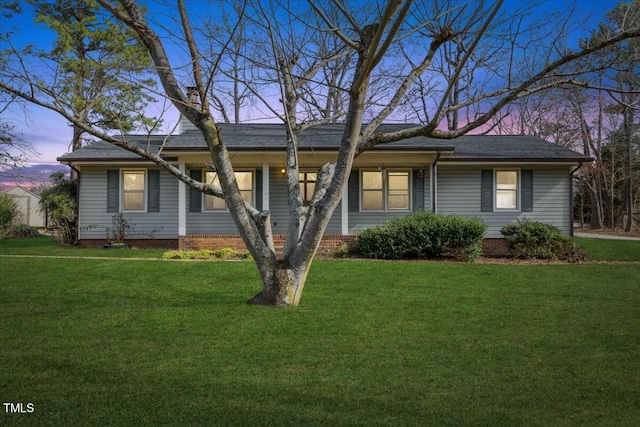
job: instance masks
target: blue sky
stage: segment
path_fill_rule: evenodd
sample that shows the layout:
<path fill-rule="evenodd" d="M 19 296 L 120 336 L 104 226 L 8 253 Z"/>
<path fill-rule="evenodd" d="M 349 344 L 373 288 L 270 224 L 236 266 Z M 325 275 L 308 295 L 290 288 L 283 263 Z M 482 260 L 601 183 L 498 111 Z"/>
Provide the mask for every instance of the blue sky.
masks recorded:
<path fill-rule="evenodd" d="M 40 107 L 28 106 L 22 109 L 14 108 L 3 114 L 3 119 L 8 120 L 14 123 L 19 133 L 23 134 L 24 139 L 32 144 L 39 154 L 31 156 L 30 162 L 34 164 L 47 163 L 54 163 L 57 157 L 68 151 L 71 138 L 71 129 L 66 120 L 55 113 Z M 35 25 L 29 13 L 16 18 L 14 22 L 21 30 L 21 43 L 31 43 L 41 47 L 45 47 L 51 44 L 54 34 L 49 31 L 42 25 Z M 613 7 L 618 2 L 611 0 L 575 0 L 585 19 L 588 15 L 590 23 L 595 24 L 603 18 L 605 12 Z M 542 1 L 536 11 L 541 14 L 548 11 L 561 11 L 569 8 L 575 2 L 567 0 Z M 165 129 L 170 129 L 178 119 L 178 114 L 174 108 L 165 115 Z M 517 8 L 524 4 L 531 4 L 524 0 L 508 0 L 503 8 L 507 11 L 513 8 Z M 149 113 L 155 115 L 160 114 L 160 108 L 156 106 L 151 106 Z M 575 36 L 584 35 L 576 33 Z"/>

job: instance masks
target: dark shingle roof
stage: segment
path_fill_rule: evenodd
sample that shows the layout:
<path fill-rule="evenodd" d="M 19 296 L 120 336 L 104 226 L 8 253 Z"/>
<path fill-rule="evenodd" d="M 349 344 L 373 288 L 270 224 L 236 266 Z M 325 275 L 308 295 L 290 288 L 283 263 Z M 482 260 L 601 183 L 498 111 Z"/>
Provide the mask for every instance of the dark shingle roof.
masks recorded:
<path fill-rule="evenodd" d="M 576 152 L 532 136 L 465 135 L 451 140 L 444 140 L 422 137 L 416 137 L 374 147 L 373 150 L 413 150 L 436 151 L 454 151 L 453 156 L 447 156 L 441 160 L 462 161 L 501 161 L 499 160 L 586 162 L 589 158 Z M 283 125 L 275 124 L 219 124 L 223 140 L 229 151 L 285 150 L 286 136 Z M 300 135 L 299 150 L 338 150 L 344 127 L 337 124 L 318 126 L 307 130 Z M 111 144 L 100 141 L 76 151 L 62 156 L 58 160 L 65 162 L 83 160 L 126 160 L 139 159 L 137 155 Z M 207 152 L 207 147 L 199 130 L 188 130 L 178 135 L 167 137 L 163 152 L 167 156 L 171 156 L 172 152 L 195 151 Z M 145 146 L 149 142 L 156 151 L 167 136 L 155 136 L 127 135 L 126 140 L 140 146 Z M 394 132 L 411 125 L 382 124 L 378 130 L 382 132 Z"/>
<path fill-rule="evenodd" d="M 286 149 L 286 135 L 284 126 L 279 124 L 218 124 L 226 146 L 231 150 L 257 150 L 264 149 L 271 150 Z M 312 127 L 299 135 L 299 149 L 325 149 L 336 150 L 339 146 L 344 130 L 344 125 L 335 124 Z M 166 146 L 166 150 L 202 149 L 206 146 L 199 130 L 188 130 L 179 135 L 172 137 Z M 422 137 L 415 137 L 376 147 L 380 149 L 391 147 L 392 149 L 438 147 L 453 149 L 452 144 L 448 141 L 435 140 Z M 413 126 L 384 124 L 380 126 L 379 131 L 390 132 L 401 130 Z"/>
<path fill-rule="evenodd" d="M 589 157 L 561 146 L 533 136 L 519 135 L 465 135 L 450 141 L 455 147 L 454 155 L 449 159 L 459 161 L 465 160 L 488 161 L 492 160 L 553 161 L 577 161 L 581 162 L 590 161 Z"/>
<path fill-rule="evenodd" d="M 136 154 L 107 142 L 103 141 L 96 141 L 78 150 L 61 155 L 57 160 L 63 162 L 85 160 L 139 160 L 141 157 Z M 127 142 L 132 143 L 140 147 L 146 147 L 148 142 L 151 152 L 157 152 L 159 148 L 166 136 L 155 136 L 149 137 L 146 135 L 126 135 Z"/>

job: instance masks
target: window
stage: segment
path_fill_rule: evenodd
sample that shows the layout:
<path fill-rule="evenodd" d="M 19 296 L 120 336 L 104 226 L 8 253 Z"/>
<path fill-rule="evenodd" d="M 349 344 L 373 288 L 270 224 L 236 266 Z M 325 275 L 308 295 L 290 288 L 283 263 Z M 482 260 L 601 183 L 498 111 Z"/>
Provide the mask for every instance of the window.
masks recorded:
<path fill-rule="evenodd" d="M 362 171 L 362 210 L 409 210 L 410 206 L 409 199 L 409 180 L 410 176 L 409 171 Z"/>
<path fill-rule="evenodd" d="M 304 206 L 309 206 L 311 202 L 315 188 L 317 177 L 317 172 L 299 172 L 299 183 L 301 195 L 303 202 Z"/>
<path fill-rule="evenodd" d="M 123 211 L 143 211 L 145 208 L 145 171 L 125 171 L 122 172 L 123 179 L 122 188 L 123 194 L 122 198 L 123 202 Z"/>
<path fill-rule="evenodd" d="M 388 186 L 387 205 L 387 209 L 392 210 L 409 210 L 409 172 L 388 172 Z"/>
<path fill-rule="evenodd" d="M 160 212 L 160 178 L 161 174 L 159 170 L 138 170 L 116 169 L 114 170 L 107 170 L 106 183 L 106 211 L 110 213 L 115 213 L 127 211 L 134 212 Z"/>
<path fill-rule="evenodd" d="M 497 170 L 495 173 L 495 193 L 496 209 L 514 210 L 518 209 L 518 171 L 512 170 Z"/>
<path fill-rule="evenodd" d="M 253 172 L 249 171 L 239 171 L 234 173 L 241 195 L 246 202 L 253 203 Z M 226 210 L 226 203 L 223 199 L 209 195 L 205 195 L 205 210 Z M 213 185 L 220 186 L 220 184 L 217 172 L 209 171 L 205 171 L 205 182 Z"/>
<path fill-rule="evenodd" d="M 481 205 L 480 207 L 482 212 L 504 211 L 510 211 L 533 212 L 535 200 L 534 193 L 534 171 L 525 169 L 513 169 L 509 170 L 503 169 L 486 169 L 481 171 Z"/>

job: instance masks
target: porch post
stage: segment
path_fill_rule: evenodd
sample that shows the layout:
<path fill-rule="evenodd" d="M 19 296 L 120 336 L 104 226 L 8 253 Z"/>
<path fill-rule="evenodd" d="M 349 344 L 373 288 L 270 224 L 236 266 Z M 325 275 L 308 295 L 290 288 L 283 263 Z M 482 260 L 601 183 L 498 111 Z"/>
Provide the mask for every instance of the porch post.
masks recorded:
<path fill-rule="evenodd" d="M 269 210 L 270 193 L 269 182 L 270 184 L 269 167 L 269 163 L 263 163 L 262 170 L 263 168 L 262 175 L 262 210 Z"/>
<path fill-rule="evenodd" d="M 182 181 L 178 180 L 178 235 L 182 236 L 186 235 L 186 185 Z M 183 175 L 187 171 L 184 163 L 179 163 L 178 168 Z"/>
<path fill-rule="evenodd" d="M 348 222 L 349 205 L 348 194 L 349 196 L 348 186 L 344 187 L 341 203 L 341 235 L 349 235 Z"/>

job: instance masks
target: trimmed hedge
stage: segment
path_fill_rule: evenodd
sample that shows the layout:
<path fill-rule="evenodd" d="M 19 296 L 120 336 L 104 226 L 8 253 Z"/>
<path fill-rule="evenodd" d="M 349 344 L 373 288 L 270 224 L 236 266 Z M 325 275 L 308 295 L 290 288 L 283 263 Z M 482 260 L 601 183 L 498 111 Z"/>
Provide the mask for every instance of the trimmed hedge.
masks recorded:
<path fill-rule="evenodd" d="M 576 246 L 574 240 L 569 236 L 565 235 L 557 228 L 551 225 L 535 221 L 525 219 L 509 224 L 502 227 L 501 233 L 507 241 L 511 255 L 516 258 L 525 259 L 560 260 L 572 262 L 579 262 L 586 260 L 586 253 L 580 248 Z"/>
<path fill-rule="evenodd" d="M 416 212 L 406 216 L 393 219 L 381 226 L 364 230 L 358 234 L 357 244 L 354 251 L 363 257 L 381 259 L 419 259 L 450 258 L 467 261 L 476 260 L 482 253 L 481 244 L 487 226 L 479 219 L 450 215 L 435 214 L 428 212 Z"/>

